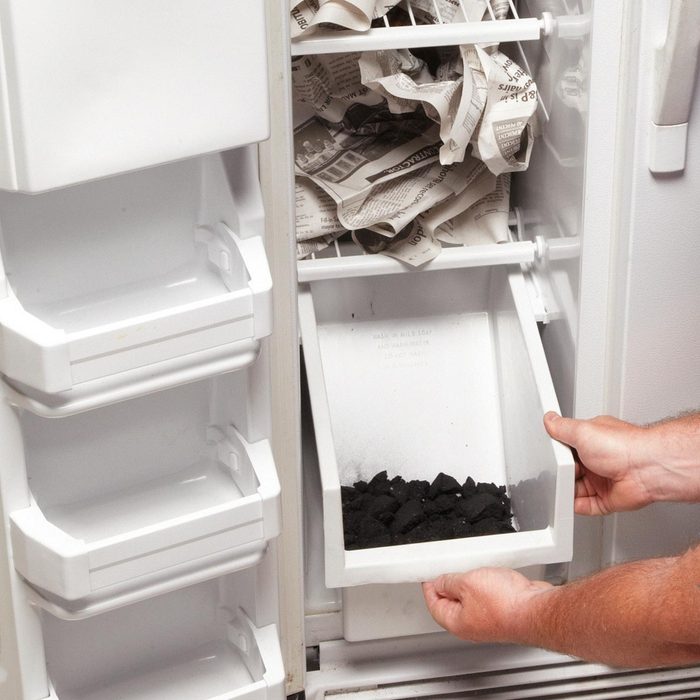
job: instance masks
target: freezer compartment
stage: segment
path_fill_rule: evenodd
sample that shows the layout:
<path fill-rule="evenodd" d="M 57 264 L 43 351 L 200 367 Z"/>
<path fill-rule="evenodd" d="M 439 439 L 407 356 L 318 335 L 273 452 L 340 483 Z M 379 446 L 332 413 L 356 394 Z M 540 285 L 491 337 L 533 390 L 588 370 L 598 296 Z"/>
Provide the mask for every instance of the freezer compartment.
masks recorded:
<path fill-rule="evenodd" d="M 249 441 L 232 425 L 236 416 L 225 404 L 235 401 L 245 404 L 246 399 L 239 391 L 240 377 L 229 375 L 57 421 L 21 415 L 32 504 L 9 514 L 14 565 L 19 573 L 36 589 L 33 595 L 37 603 L 63 617 L 84 617 L 169 589 L 256 564 L 280 529 L 279 500 L 280 488 L 268 440 Z"/>
<path fill-rule="evenodd" d="M 3 0 L 0 4 L 0 31 L 2 35 L 0 70 L 0 190 L 37 192 L 264 140 L 269 134 L 268 91 L 264 3 L 258 0 L 145 0 L 129 5 L 111 0 L 87 4 L 79 0 L 65 0 L 59 4 L 45 0 Z"/>
<path fill-rule="evenodd" d="M 234 575 L 194 586 L 80 622 L 65 622 L 44 614 L 43 623 L 48 670 L 55 700 L 162 700 L 173 698 L 184 700 L 283 700 L 284 673 L 276 625 L 256 623 L 244 610 L 236 589 L 251 583 Z"/>
<path fill-rule="evenodd" d="M 138 382 L 151 382 L 151 390 L 179 383 L 190 372 L 205 372 L 207 364 L 235 369 L 251 362 L 258 352 L 259 339 L 269 334 L 271 322 L 271 281 L 262 238 L 263 218 L 254 149 L 244 149 L 219 156 L 210 156 L 40 195 L 0 194 L 0 223 L 2 227 L 4 267 L 0 272 L 0 369 L 18 392 L 52 407 L 82 400 L 90 409 L 116 392 L 130 393 Z"/>
<path fill-rule="evenodd" d="M 326 582 L 330 588 L 376 583 L 417 582 L 445 573 L 490 565 L 516 567 L 568 560 L 572 552 L 573 494 L 574 469 L 571 452 L 546 436 L 541 415 L 558 407 L 520 267 L 495 267 L 316 282 L 302 288 L 300 296 L 300 321 L 322 483 Z M 513 533 L 356 550 L 345 550 L 340 488 L 385 470 L 392 476 L 431 481 L 442 471 L 464 482 L 467 477 L 507 485 L 518 531 Z"/>

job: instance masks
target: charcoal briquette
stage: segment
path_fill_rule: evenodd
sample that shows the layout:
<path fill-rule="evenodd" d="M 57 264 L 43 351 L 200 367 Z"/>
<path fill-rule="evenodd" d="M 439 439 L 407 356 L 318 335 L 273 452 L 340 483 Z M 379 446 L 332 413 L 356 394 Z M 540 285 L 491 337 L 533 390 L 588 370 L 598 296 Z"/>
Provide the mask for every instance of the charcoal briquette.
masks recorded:
<path fill-rule="evenodd" d="M 362 541 L 369 541 L 383 536 L 389 533 L 389 529 L 376 519 L 376 518 L 366 515 L 360 523 L 357 531 L 358 539 Z"/>
<path fill-rule="evenodd" d="M 387 513 L 391 515 L 398 509 L 400 504 L 393 497 L 386 495 L 375 496 L 372 502 L 368 507 L 366 512 L 370 515 L 379 519 L 380 515 Z"/>
<path fill-rule="evenodd" d="M 463 537 L 467 537 L 471 535 L 473 531 L 472 525 L 470 523 L 466 518 L 459 518 L 453 522 L 453 536 L 457 538 Z"/>
<path fill-rule="evenodd" d="M 419 501 L 414 499 L 406 501 L 396 512 L 391 527 L 392 532 L 397 533 L 405 533 L 410 530 L 426 518 L 422 505 Z"/>
<path fill-rule="evenodd" d="M 477 493 L 484 494 L 489 494 L 496 497 L 500 497 L 502 494 L 499 487 L 495 483 L 487 482 L 479 482 L 477 485 Z"/>
<path fill-rule="evenodd" d="M 386 495 L 390 493 L 391 483 L 388 479 L 386 470 L 385 470 L 375 475 L 368 483 L 367 488 L 367 492 L 375 496 Z"/>
<path fill-rule="evenodd" d="M 412 480 L 408 482 L 409 492 L 409 499 L 414 500 L 421 500 L 426 498 L 431 484 L 425 480 Z"/>
<path fill-rule="evenodd" d="M 466 481 L 462 487 L 462 494 L 465 498 L 473 495 L 477 493 L 477 489 L 475 481 L 472 477 L 467 477 Z"/>
<path fill-rule="evenodd" d="M 341 486 L 341 501 L 343 505 L 351 501 L 359 495 L 357 491 L 354 487 L 348 486 Z"/>
<path fill-rule="evenodd" d="M 397 535 L 396 537 L 401 539 L 403 544 L 410 544 L 431 541 L 434 539 L 434 535 L 433 528 L 430 522 L 424 521 L 404 534 L 402 535 Z"/>
<path fill-rule="evenodd" d="M 460 500 L 456 494 L 450 494 L 444 493 L 439 495 L 433 500 L 428 500 L 424 505 L 424 511 L 427 515 L 431 515 L 435 513 L 447 513 L 455 509 Z"/>
<path fill-rule="evenodd" d="M 372 478 L 368 483 L 368 488 L 371 490 L 380 484 L 388 481 L 388 475 L 386 470 L 383 470 L 372 477 Z"/>
<path fill-rule="evenodd" d="M 432 532 L 431 541 L 435 541 L 447 539 L 451 539 L 453 534 L 453 519 L 444 517 L 431 521 Z"/>
<path fill-rule="evenodd" d="M 371 506 L 375 499 L 375 498 L 372 494 L 365 492 L 367 493 L 361 493 L 354 499 L 346 504 L 345 508 L 349 511 L 359 511 L 366 512 Z"/>
<path fill-rule="evenodd" d="M 428 498 L 434 499 L 441 494 L 455 494 L 460 492 L 462 488 L 457 480 L 450 476 L 442 472 L 440 472 L 435 478 L 429 488 L 428 494 Z"/>
<path fill-rule="evenodd" d="M 482 536 L 494 534 L 499 534 L 501 523 L 496 518 L 485 518 L 473 524 L 473 535 Z"/>
<path fill-rule="evenodd" d="M 389 479 L 386 469 L 373 476 L 369 481 L 359 480 L 352 486 L 341 486 L 345 549 L 359 549 L 514 532 L 509 498 L 506 494 L 506 487 L 486 482 L 477 483 L 469 476 L 462 486 L 452 477 L 442 472 L 431 483 L 425 480 L 413 480 L 406 482 L 400 475 Z"/>
<path fill-rule="evenodd" d="M 404 503 L 410 498 L 410 489 L 408 484 L 400 477 L 397 477 L 390 482 L 389 495 L 393 496 L 400 505 Z"/>
<path fill-rule="evenodd" d="M 478 493 L 467 498 L 463 498 L 455 508 L 459 516 L 464 517 L 471 521 L 478 519 L 486 508 L 495 504 L 500 506 L 500 500 L 496 497 L 490 494 L 482 493 Z"/>

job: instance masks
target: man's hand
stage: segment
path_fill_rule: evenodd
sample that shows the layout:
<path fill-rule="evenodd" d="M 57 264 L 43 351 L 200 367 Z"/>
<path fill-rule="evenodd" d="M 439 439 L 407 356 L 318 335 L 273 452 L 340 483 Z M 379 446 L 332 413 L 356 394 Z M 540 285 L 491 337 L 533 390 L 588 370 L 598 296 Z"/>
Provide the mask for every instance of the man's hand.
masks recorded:
<path fill-rule="evenodd" d="M 588 420 L 578 420 L 561 417 L 550 411 L 544 418 L 545 428 L 553 438 L 570 446 L 576 451 L 576 482 L 574 507 L 576 513 L 584 515 L 605 515 L 613 512 L 636 510 L 651 503 L 654 499 L 644 479 L 650 467 L 648 429 L 631 424 L 609 416 L 601 416 Z"/>
<path fill-rule="evenodd" d="M 423 592 L 429 611 L 437 623 L 453 634 L 463 639 L 478 642 L 500 642 L 527 643 L 530 604 L 535 597 L 552 590 L 552 586 L 546 582 L 529 580 L 513 570 L 502 568 L 482 568 L 468 573 L 443 575 L 432 582 L 423 583 Z"/>

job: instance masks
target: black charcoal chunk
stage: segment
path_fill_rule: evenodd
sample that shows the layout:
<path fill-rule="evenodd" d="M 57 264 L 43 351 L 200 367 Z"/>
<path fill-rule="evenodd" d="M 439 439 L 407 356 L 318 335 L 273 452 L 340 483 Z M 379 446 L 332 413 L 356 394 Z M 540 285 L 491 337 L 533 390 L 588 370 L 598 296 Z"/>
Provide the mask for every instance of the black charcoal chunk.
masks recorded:
<path fill-rule="evenodd" d="M 398 509 L 400 504 L 393 497 L 385 495 L 381 495 L 374 498 L 372 502 L 367 509 L 367 514 L 376 518 L 381 519 L 379 516 L 387 513 L 393 516 L 393 513 Z"/>
<path fill-rule="evenodd" d="M 503 493 L 505 493 L 505 487 L 500 487 L 493 483 L 485 482 L 479 482 L 477 485 L 477 492 L 481 494 L 489 494 L 499 498 L 502 495 L 501 488 L 503 488 Z"/>
<path fill-rule="evenodd" d="M 378 546 L 384 546 L 378 542 L 390 544 L 391 538 L 389 530 L 386 526 L 371 516 L 365 516 L 360 523 L 357 533 L 357 542 L 361 547 Z"/>
<path fill-rule="evenodd" d="M 436 541 L 450 539 L 453 537 L 453 518 L 445 517 L 437 517 L 431 521 L 432 534 L 429 541 Z"/>
<path fill-rule="evenodd" d="M 428 491 L 428 498 L 433 499 L 442 494 L 455 494 L 461 492 L 461 488 L 462 488 L 457 480 L 450 476 L 441 472 L 435 477 L 435 478 Z"/>
<path fill-rule="evenodd" d="M 393 496 L 400 505 L 404 503 L 410 498 L 410 489 L 408 484 L 400 477 L 395 477 L 390 483 L 389 495 Z"/>
<path fill-rule="evenodd" d="M 479 518 L 484 510 L 490 506 L 496 505 L 500 505 L 499 499 L 489 494 L 476 494 L 467 498 L 463 498 L 456 508 L 458 515 L 472 521 L 474 521 Z"/>
<path fill-rule="evenodd" d="M 352 486 L 341 486 L 345 548 L 349 550 L 416 543 L 513 532 L 511 505 L 505 487 L 486 482 L 476 483 L 470 476 L 462 486 L 448 474 L 440 473 L 431 484 L 423 479 L 406 482 L 400 475 L 389 479 L 385 469 L 367 481 L 359 480 Z"/>
<path fill-rule="evenodd" d="M 466 481 L 462 487 L 462 494 L 465 498 L 473 495 L 477 493 L 477 489 L 476 484 L 472 477 L 467 477 Z"/>
<path fill-rule="evenodd" d="M 390 495 L 391 483 L 388 479 L 386 470 L 385 470 L 375 475 L 368 483 L 368 492 L 376 496 L 385 495 Z"/>
<path fill-rule="evenodd" d="M 430 486 L 429 482 L 424 480 L 412 480 L 408 482 L 409 492 L 409 499 L 414 500 L 422 500 L 427 497 Z"/>
<path fill-rule="evenodd" d="M 494 534 L 499 534 L 501 523 L 495 518 L 485 518 L 473 524 L 473 534 L 477 536 L 482 536 Z"/>
<path fill-rule="evenodd" d="M 368 483 L 368 489 L 371 491 L 375 489 L 379 485 L 388 481 L 387 471 L 383 470 L 375 475 Z"/>
<path fill-rule="evenodd" d="M 473 528 L 469 521 L 465 518 L 459 518 L 453 522 L 453 537 L 457 538 L 466 537 L 470 536 L 473 532 Z"/>
<path fill-rule="evenodd" d="M 345 507 L 347 511 L 360 511 L 365 512 L 368 510 L 375 499 L 375 497 L 369 493 L 361 493 L 353 500 L 347 503 Z"/>
<path fill-rule="evenodd" d="M 392 533 L 405 533 L 412 529 L 419 523 L 425 519 L 425 514 L 421 503 L 417 500 L 407 500 L 396 512 L 391 527 Z"/>
<path fill-rule="evenodd" d="M 343 505 L 355 499 L 357 495 L 359 495 L 358 491 L 354 487 L 346 486 L 341 486 L 341 501 Z"/>
<path fill-rule="evenodd" d="M 454 494 L 442 494 L 437 496 L 434 500 L 428 500 L 424 505 L 424 512 L 429 516 L 438 513 L 448 513 L 456 508 L 460 500 L 458 496 Z"/>
<path fill-rule="evenodd" d="M 434 532 L 434 528 L 431 522 L 427 521 L 423 521 L 406 533 L 397 537 L 402 539 L 402 544 L 410 544 L 433 541 L 435 537 Z"/>

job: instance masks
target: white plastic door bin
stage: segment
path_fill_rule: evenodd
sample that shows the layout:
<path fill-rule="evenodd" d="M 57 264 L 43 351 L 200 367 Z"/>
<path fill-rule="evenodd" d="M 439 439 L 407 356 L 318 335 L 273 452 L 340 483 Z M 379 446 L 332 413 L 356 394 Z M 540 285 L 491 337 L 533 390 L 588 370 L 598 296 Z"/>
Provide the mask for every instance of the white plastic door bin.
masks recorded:
<path fill-rule="evenodd" d="M 1 0 L 0 7 L 0 190 L 37 192 L 264 140 L 269 128 L 264 3 L 258 0 L 146 0 L 126 4 L 113 0 L 96 0 L 87 4 L 81 0 Z"/>
<path fill-rule="evenodd" d="M 522 275 L 516 265 L 316 282 L 301 288 L 300 321 L 323 492 L 326 585 L 333 588 L 375 583 L 399 583 L 429 580 L 440 574 L 490 565 L 515 567 L 569 560 L 572 554 L 574 468 L 571 452 L 548 437 L 541 422 L 544 412 L 559 408 Z M 464 482 L 467 476 L 506 485 L 511 496 L 517 533 L 357 550 L 344 549 L 340 486 L 371 477 L 383 469 L 408 479 L 433 479 L 441 470 Z"/>
<path fill-rule="evenodd" d="M 249 588 L 254 581 L 238 574 L 203 583 L 82 621 L 65 622 L 44 613 L 43 622 L 49 677 L 53 687 L 52 700 L 192 700 L 284 700 L 284 672 L 276 625 L 247 614 L 244 608 L 246 602 L 237 592 L 238 588 Z"/>
<path fill-rule="evenodd" d="M 14 566 L 39 593 L 32 594 L 35 603 L 69 619 L 89 616 L 166 590 L 257 564 L 280 529 L 279 484 L 268 440 L 248 441 L 230 422 L 239 419 L 230 405 L 241 404 L 235 411 L 246 412 L 241 391 L 245 371 L 192 384 L 60 420 L 42 419 L 27 413 L 20 417 L 24 433 L 27 471 L 33 503 L 9 514 Z"/>
<path fill-rule="evenodd" d="M 271 281 L 263 243 L 263 215 L 253 147 L 223 154 L 198 158 L 40 195 L 0 194 L 0 223 L 2 227 L 4 270 L 0 268 L 0 369 L 20 394 L 32 395 L 24 406 L 41 413 L 61 415 L 225 370 L 237 369 L 255 360 L 261 339 L 271 330 Z"/>

